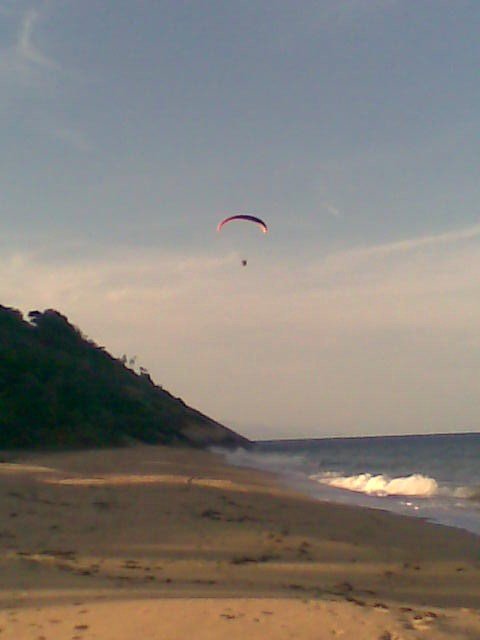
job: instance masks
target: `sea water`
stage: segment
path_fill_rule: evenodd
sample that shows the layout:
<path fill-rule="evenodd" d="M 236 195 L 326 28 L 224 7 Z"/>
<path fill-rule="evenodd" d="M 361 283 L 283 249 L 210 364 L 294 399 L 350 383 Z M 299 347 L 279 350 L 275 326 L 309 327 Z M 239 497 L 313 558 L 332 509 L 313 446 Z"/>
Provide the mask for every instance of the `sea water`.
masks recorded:
<path fill-rule="evenodd" d="M 230 463 L 273 471 L 280 474 L 286 482 L 319 499 L 371 507 L 424 518 L 442 524 L 462 528 L 480 534 L 480 433 L 466 433 L 462 434 L 421 435 L 279 440 L 257 442 L 252 450 L 240 450 L 227 454 Z"/>

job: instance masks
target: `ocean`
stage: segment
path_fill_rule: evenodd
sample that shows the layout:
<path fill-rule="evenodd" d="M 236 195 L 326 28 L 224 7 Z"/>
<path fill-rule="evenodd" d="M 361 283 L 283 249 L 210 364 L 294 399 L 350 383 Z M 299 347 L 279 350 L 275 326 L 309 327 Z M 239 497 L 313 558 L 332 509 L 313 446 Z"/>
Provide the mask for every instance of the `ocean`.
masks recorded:
<path fill-rule="evenodd" d="M 289 440 L 273 440 L 257 442 L 252 450 L 239 450 L 227 454 L 228 461 L 233 464 L 272 471 L 280 475 L 286 483 L 321 500 L 346 503 L 382 509 L 405 515 L 424 518 L 437 523 L 465 529 L 480 535 L 480 433 L 359 437 Z"/>

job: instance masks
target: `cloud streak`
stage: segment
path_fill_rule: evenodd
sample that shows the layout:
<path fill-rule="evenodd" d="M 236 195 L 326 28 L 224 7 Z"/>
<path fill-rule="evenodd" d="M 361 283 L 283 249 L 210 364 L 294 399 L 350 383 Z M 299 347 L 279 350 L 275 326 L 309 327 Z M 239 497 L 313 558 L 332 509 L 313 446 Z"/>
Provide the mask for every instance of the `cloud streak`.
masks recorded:
<path fill-rule="evenodd" d="M 403 253 L 415 251 L 420 248 L 451 244 L 467 240 L 475 239 L 480 237 L 480 223 L 469 227 L 440 234 L 429 235 L 371 247 L 364 250 L 359 250 L 356 255 L 361 254 L 366 256 L 381 255 L 389 255 L 402 252 Z"/>
<path fill-rule="evenodd" d="M 20 59 L 37 66 L 49 69 L 58 69 L 58 64 L 41 52 L 34 42 L 34 32 L 40 17 L 39 11 L 35 9 L 29 9 L 22 17 L 18 34 L 16 46 L 16 52 Z"/>
<path fill-rule="evenodd" d="M 338 218 L 341 214 L 340 210 L 330 202 L 324 202 L 323 205 L 326 210 L 333 216 Z"/>
<path fill-rule="evenodd" d="M 18 10 L 8 10 L 5 15 L 11 23 L 15 21 L 15 26 L 13 30 L 12 44 L 0 51 L 0 79 L 14 87 L 16 85 L 37 87 L 42 74 L 58 71 L 59 67 L 58 63 L 50 57 L 43 53 L 36 43 L 36 35 L 39 24 L 44 18 L 46 5 L 44 4 L 41 9 L 32 8 L 25 10 L 20 16 Z"/>
<path fill-rule="evenodd" d="M 94 146 L 89 138 L 80 130 L 74 126 L 59 123 L 62 119 L 52 117 L 55 111 L 54 105 L 46 115 L 44 103 L 56 95 L 55 88 L 55 80 L 61 70 L 59 63 L 51 57 L 44 53 L 38 43 L 40 27 L 47 17 L 51 2 L 43 2 L 36 8 L 30 8 L 22 11 L 14 6 L 5 9 L 5 14 L 12 25 L 12 44 L 0 53 L 0 79 L 3 91 L 2 98 L 2 108 L 6 109 L 27 97 L 32 116 L 28 122 L 29 126 L 33 126 L 78 152 L 85 153 L 92 151 Z M 37 96 L 44 96 L 40 103 L 36 101 Z"/>
<path fill-rule="evenodd" d="M 322 264 L 323 270 L 327 275 L 349 273 L 360 273 L 384 270 L 383 275 L 377 274 L 384 282 L 396 264 L 398 274 L 404 273 L 415 265 L 420 274 L 427 272 L 434 283 L 436 279 L 435 273 L 430 273 L 431 264 L 440 265 L 451 264 L 455 263 L 459 255 L 465 255 L 470 252 L 475 252 L 480 238 L 480 223 L 468 227 L 452 230 L 448 232 L 415 237 L 399 241 L 355 248 L 330 254 L 326 258 Z M 467 269 L 465 276 L 471 277 L 471 270 Z"/>

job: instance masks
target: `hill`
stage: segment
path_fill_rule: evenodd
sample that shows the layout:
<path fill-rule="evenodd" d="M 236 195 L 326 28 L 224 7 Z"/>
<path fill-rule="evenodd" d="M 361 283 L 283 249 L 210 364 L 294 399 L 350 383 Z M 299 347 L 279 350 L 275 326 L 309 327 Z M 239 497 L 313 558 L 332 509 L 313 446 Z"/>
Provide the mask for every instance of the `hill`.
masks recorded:
<path fill-rule="evenodd" d="M 26 321 L 19 310 L 0 306 L 0 449 L 100 447 L 123 445 L 134 440 L 146 443 L 179 444 L 203 447 L 215 444 L 223 446 L 248 446 L 248 440 L 192 408 L 160 387 L 155 385 L 147 372 L 137 373 L 125 366 L 125 362 L 114 358 L 101 347 L 88 339 L 61 314 L 56 310 L 31 311 Z"/>

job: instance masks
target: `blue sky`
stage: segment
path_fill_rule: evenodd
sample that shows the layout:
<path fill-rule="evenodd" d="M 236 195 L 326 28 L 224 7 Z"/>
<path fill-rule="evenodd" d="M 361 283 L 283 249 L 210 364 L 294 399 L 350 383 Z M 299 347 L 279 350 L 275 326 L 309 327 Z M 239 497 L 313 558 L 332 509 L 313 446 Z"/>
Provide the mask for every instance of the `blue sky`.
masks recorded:
<path fill-rule="evenodd" d="M 32 2 L 2 0 L 0 4 L 0 145 L 1 303 L 23 309 L 55 307 L 116 355 L 134 355 L 159 383 L 203 411 L 252 437 L 452 431 L 478 429 L 480 402 L 475 384 L 480 370 L 480 277 L 479 164 L 480 84 L 478 80 L 480 5 L 475 1 L 346 0 L 146 2 L 71 0 Z M 267 237 L 237 223 L 217 235 L 217 220 L 236 212 L 263 216 L 271 229 Z"/>

